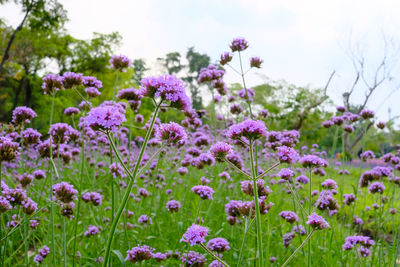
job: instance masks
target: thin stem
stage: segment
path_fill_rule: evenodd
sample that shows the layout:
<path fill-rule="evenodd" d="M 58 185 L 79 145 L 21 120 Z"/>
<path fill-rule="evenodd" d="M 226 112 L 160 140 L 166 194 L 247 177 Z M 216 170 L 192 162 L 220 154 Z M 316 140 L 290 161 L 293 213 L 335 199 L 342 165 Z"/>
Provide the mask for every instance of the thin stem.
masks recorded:
<path fill-rule="evenodd" d="M 289 257 L 283 264 L 281 267 L 287 266 L 288 264 L 294 256 L 307 242 L 311 237 L 311 236 L 314 232 L 316 230 L 312 230 L 310 233 L 302 243 Z"/>
<path fill-rule="evenodd" d="M 77 233 L 77 229 L 80 213 L 81 196 L 78 199 L 77 210 L 77 212 L 74 225 L 74 234 L 73 253 L 73 267 L 75 267 L 76 259 L 76 253 Z M 85 150 L 84 152 L 85 143 L 83 138 L 82 142 L 81 151 L 81 156 L 80 161 L 81 159 L 80 166 L 80 173 L 78 193 L 81 195 L 82 193 L 83 176 L 84 168 L 84 159 L 85 161 L 84 155 Z M 84 135 L 84 127 L 82 127 L 82 138 Z"/>
<path fill-rule="evenodd" d="M 200 246 L 211 256 L 221 263 L 223 266 L 228 267 L 229 267 L 229 265 L 223 261 L 223 260 L 218 257 L 210 250 L 205 246 L 203 245 L 205 244 L 200 243 Z"/>
<path fill-rule="evenodd" d="M 295 202 L 296 202 L 298 206 L 300 206 L 304 214 L 305 213 L 307 215 L 311 215 L 309 214 L 308 214 L 306 210 L 304 209 L 303 205 L 301 205 L 300 201 L 295 191 L 291 185 L 289 181 L 287 181 L 288 186 L 291 192 L 294 197 L 295 198 L 293 198 Z"/>
<path fill-rule="evenodd" d="M 234 168 L 241 173 L 247 177 L 247 178 L 252 179 L 252 177 L 248 174 L 239 168 L 234 164 L 226 158 L 225 157 L 225 161 L 228 163 Z"/>
<path fill-rule="evenodd" d="M 241 259 L 242 257 L 242 253 L 246 237 L 248 233 L 248 232 L 252 225 L 254 221 L 254 217 L 250 222 L 249 226 L 246 228 L 245 226 L 245 231 L 241 246 L 240 250 L 239 255 L 237 266 L 240 266 Z"/>
<path fill-rule="evenodd" d="M 309 215 L 311 215 L 312 207 L 312 170 L 310 167 L 309 174 L 310 178 L 309 183 Z M 311 244 L 309 241 L 308 246 L 308 267 L 311 267 Z M 311 231 L 309 236 L 311 236 L 311 235 L 313 231 Z M 309 226 L 309 230 L 311 230 L 311 226 Z M 307 237 L 305 241 L 308 240 L 309 237 Z"/>
<path fill-rule="evenodd" d="M 269 168 L 261 174 L 258 176 L 257 176 L 256 180 L 260 179 L 270 172 L 272 170 L 280 165 L 280 162 L 278 162 L 276 163 Z"/>
<path fill-rule="evenodd" d="M 64 267 L 68 266 L 67 265 L 67 258 L 66 241 L 66 229 L 65 216 L 63 216 L 63 245 L 64 261 Z"/>
<path fill-rule="evenodd" d="M 117 71 L 116 75 L 115 84 L 114 82 L 113 92 L 112 101 L 116 100 L 115 99 L 116 92 L 116 88 L 118 83 L 119 75 L 119 71 Z"/>
<path fill-rule="evenodd" d="M 251 119 L 254 119 L 254 114 L 253 116 L 251 105 L 249 96 L 245 81 L 245 77 L 244 79 L 245 73 L 244 75 L 243 69 L 241 55 L 240 50 L 238 53 L 239 57 L 241 73 L 242 80 L 243 84 L 246 94 L 246 103 L 248 104 L 249 110 L 250 115 Z"/>
<path fill-rule="evenodd" d="M 56 252 L 55 247 L 55 236 L 54 231 L 55 233 L 54 224 L 54 206 L 52 202 L 50 204 L 50 222 L 51 240 L 51 244 L 52 258 L 53 266 L 56 266 L 56 261 L 55 256 Z M 52 138 L 50 136 L 50 145 L 49 149 L 50 155 L 50 161 L 53 167 L 55 173 L 58 178 L 58 172 L 53 160 L 52 142 Z M 50 117 L 50 128 L 53 122 L 54 107 L 55 93 L 52 94 L 52 99 Z M 49 178 L 50 180 L 50 199 L 52 199 L 53 176 L 53 175 L 52 171 Z"/>
<path fill-rule="evenodd" d="M 256 224 L 257 234 L 258 254 L 258 259 L 259 267 L 263 267 L 264 266 L 263 255 L 262 238 L 261 225 L 261 219 L 259 203 L 258 196 L 258 190 L 257 185 L 256 172 L 254 164 L 254 157 L 253 152 L 254 154 L 253 147 L 253 142 L 251 139 L 250 144 L 250 157 L 252 173 L 253 182 L 254 198 L 256 214 Z"/>
<path fill-rule="evenodd" d="M 114 235 L 116 228 L 122 213 L 126 205 L 131 191 L 135 181 L 137 172 L 147 145 L 148 141 L 150 138 L 155 122 L 161 103 L 156 106 L 150 126 L 146 134 L 145 139 L 143 144 L 138 158 L 136 164 L 133 175 L 129 170 L 124 163 L 119 153 L 116 148 L 112 139 L 109 134 L 107 135 L 113 150 L 116 156 L 127 173 L 130 178 L 127 188 L 123 197 L 122 202 L 119 207 L 115 218 L 112 224 L 111 229 L 109 233 L 103 266 L 103 267 L 107 266 L 110 258 L 110 254 Z"/>

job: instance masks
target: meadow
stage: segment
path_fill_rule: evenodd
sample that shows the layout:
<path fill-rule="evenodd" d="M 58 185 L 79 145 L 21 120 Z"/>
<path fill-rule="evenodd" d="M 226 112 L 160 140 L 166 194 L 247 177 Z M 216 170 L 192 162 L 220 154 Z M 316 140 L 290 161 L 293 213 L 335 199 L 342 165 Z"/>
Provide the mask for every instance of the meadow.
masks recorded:
<path fill-rule="evenodd" d="M 2 124 L 0 141 L 1 183 L 0 207 L 1 219 L 0 266 L 95 266 L 350 266 L 397 266 L 399 262 L 399 187 L 400 151 L 395 150 L 380 157 L 371 151 L 363 151 L 358 167 L 342 154 L 340 158 L 333 156 L 336 148 L 325 152 L 316 144 L 305 146 L 298 131 L 289 129 L 269 130 L 267 109 L 258 110 L 251 104 L 257 96 L 253 90 L 246 88 L 241 57 L 239 72 L 243 79 L 243 89 L 234 95 L 226 89 L 221 68 L 211 65 L 201 71 L 198 80 L 211 85 L 215 102 L 225 101 L 231 107 L 222 114 L 213 106 L 209 111 L 193 110 L 183 82 L 171 75 L 143 78 L 138 88 L 113 89 L 113 98 L 94 107 L 90 102 L 103 91 L 101 81 L 78 73 L 48 74 L 43 80 L 43 97 L 51 99 L 50 123 L 46 135 L 30 127 L 31 121 L 42 119 L 28 107 L 16 107 L 11 122 Z M 335 116 L 320 126 L 341 134 L 354 132 L 353 124 L 374 121 L 374 111 L 366 110 L 356 114 L 338 106 Z M 78 106 L 55 110 L 54 99 L 61 92 L 80 95 L 82 101 Z M 231 52 L 222 54 L 220 64 L 226 65 L 248 47 L 246 40 L 237 37 L 231 44 Z M 129 58 L 116 55 L 109 62 L 116 73 L 130 67 Z M 183 121 L 171 122 L 165 114 L 167 108 L 184 115 Z M 152 115 L 141 116 L 141 102 L 155 106 Z M 53 121 L 54 114 L 63 112 L 69 118 L 65 121 Z M 259 68 L 263 61 L 256 57 L 249 62 L 252 68 Z M 386 126 L 378 123 L 378 129 Z"/>

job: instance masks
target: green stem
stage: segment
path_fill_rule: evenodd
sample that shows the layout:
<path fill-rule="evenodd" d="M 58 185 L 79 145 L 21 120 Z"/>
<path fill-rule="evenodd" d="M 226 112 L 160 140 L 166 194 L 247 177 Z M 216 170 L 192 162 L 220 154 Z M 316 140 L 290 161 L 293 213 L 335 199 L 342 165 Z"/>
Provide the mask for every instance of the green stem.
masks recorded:
<path fill-rule="evenodd" d="M 253 181 L 254 198 L 256 214 L 256 224 L 257 234 L 258 254 L 258 259 L 259 267 L 263 267 L 264 266 L 262 241 L 261 223 L 260 206 L 259 208 L 258 194 L 257 181 L 256 177 L 257 177 L 255 168 L 254 164 L 253 145 L 253 141 L 250 141 L 250 157 L 252 173 Z"/>
<path fill-rule="evenodd" d="M 312 209 L 312 170 L 310 167 L 309 174 L 310 177 L 309 182 L 309 215 L 311 215 Z M 311 267 L 311 242 L 309 242 L 308 245 L 308 267 Z M 309 239 L 307 238 L 311 237 L 311 235 L 313 231 L 311 231 L 311 226 L 309 226 L 309 232 L 310 232 L 309 237 L 308 236 L 305 241 Z M 302 243 L 301 247 L 303 245 Z M 290 259 L 289 257 L 288 261 Z M 283 267 L 285 265 L 284 263 Z"/>
<path fill-rule="evenodd" d="M 251 105 L 249 96 L 244 77 L 245 75 L 243 71 L 241 55 L 240 51 L 238 52 L 239 56 L 240 66 L 241 71 L 241 75 L 243 84 L 246 94 L 246 103 L 248 104 L 249 110 L 250 115 L 251 119 L 254 119 L 254 114 L 253 116 Z"/>
<path fill-rule="evenodd" d="M 107 267 L 109 259 L 110 259 L 110 255 L 112 244 L 113 239 L 116 228 L 122 213 L 126 205 L 131 191 L 135 181 L 137 172 L 139 168 L 141 161 L 147 145 L 148 141 L 150 138 L 160 106 L 162 102 L 161 102 L 156 106 L 150 126 L 146 134 L 145 139 L 143 144 L 133 173 L 131 173 L 124 163 L 119 153 L 116 148 L 112 139 L 109 133 L 107 135 L 113 150 L 116 156 L 127 173 L 130 178 L 127 188 L 123 197 L 122 202 L 119 207 L 115 218 L 112 224 L 111 229 L 109 233 L 103 266 L 103 267 Z"/>
<path fill-rule="evenodd" d="M 200 246 L 211 256 L 222 264 L 223 266 L 228 267 L 229 267 L 229 265 L 223 261 L 223 260 L 218 257 L 210 250 L 205 246 L 203 245 L 205 244 L 200 243 Z"/>
<path fill-rule="evenodd" d="M 113 92 L 112 101 L 116 100 L 115 99 L 116 92 L 116 88 L 118 83 L 119 75 L 119 71 L 117 71 L 116 75 L 115 84 L 114 82 Z"/>
<path fill-rule="evenodd" d="M 80 195 L 79 199 L 78 197 L 77 212 L 74 225 L 74 234 L 73 253 L 73 267 L 75 267 L 76 261 L 76 252 L 77 234 L 77 228 L 80 215 L 81 196 L 82 194 L 83 175 L 84 169 L 84 159 L 85 161 L 84 154 L 84 147 L 85 141 L 84 143 L 84 138 L 82 138 L 81 155 L 80 170 L 79 187 L 78 192 Z M 82 132 L 81 136 L 84 137 L 84 127 L 82 127 Z"/>
<path fill-rule="evenodd" d="M 64 262 L 64 267 L 68 266 L 67 265 L 67 257 L 66 240 L 66 229 L 65 216 L 63 216 L 63 246 Z"/>
<path fill-rule="evenodd" d="M 307 242 L 311 237 L 311 236 L 314 232 L 316 230 L 312 230 L 310 233 L 303 242 L 289 257 L 283 264 L 281 267 L 287 266 L 288 264 L 294 256 Z M 310 242 L 309 243 L 310 245 Z"/>
<path fill-rule="evenodd" d="M 56 252 L 55 247 L 55 236 L 54 231 L 55 233 L 54 224 L 54 206 L 52 201 L 50 204 L 50 221 L 51 241 L 51 250 L 53 266 L 56 266 L 56 260 L 55 256 Z M 52 138 L 50 136 L 50 145 L 49 149 L 50 155 L 50 161 L 57 176 L 58 176 L 58 173 L 53 160 L 52 142 Z M 53 122 L 54 107 L 55 93 L 52 94 L 52 99 L 50 115 L 50 128 Z M 53 175 L 52 171 L 49 178 L 50 180 L 50 199 L 52 199 L 53 176 Z"/>
<path fill-rule="evenodd" d="M 241 265 L 240 264 L 242 256 L 243 249 L 244 245 L 248 232 L 252 225 L 254 221 L 254 220 L 253 218 L 250 222 L 249 226 L 246 228 L 245 226 L 245 231 L 242 242 L 240 250 L 239 255 L 237 266 L 237 267 Z"/>

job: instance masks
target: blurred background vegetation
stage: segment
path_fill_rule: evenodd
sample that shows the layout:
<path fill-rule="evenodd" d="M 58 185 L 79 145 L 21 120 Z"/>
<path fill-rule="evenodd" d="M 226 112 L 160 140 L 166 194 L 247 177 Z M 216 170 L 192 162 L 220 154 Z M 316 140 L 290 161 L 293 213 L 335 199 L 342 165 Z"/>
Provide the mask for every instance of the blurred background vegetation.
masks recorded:
<path fill-rule="evenodd" d="M 0 17 L 0 121 L 5 123 L 11 120 L 12 110 L 18 106 L 28 106 L 35 110 L 39 116 L 33 122 L 33 127 L 45 134 L 48 130 L 50 102 L 50 97 L 44 95 L 41 88 L 42 78 L 47 72 L 55 72 L 61 74 L 67 71 L 77 72 L 96 77 L 103 82 L 102 95 L 94 100 L 94 106 L 111 97 L 116 73 L 109 68 L 109 60 L 117 50 L 123 39 L 118 32 L 106 33 L 93 33 L 92 39 L 84 40 L 73 38 L 64 27 L 68 19 L 67 12 L 57 0 L 16 0 L 25 16 L 17 28 L 9 25 Z M 329 82 L 325 88 L 298 87 L 283 81 L 271 81 L 266 79 L 265 83 L 253 87 L 256 93 L 255 104 L 257 110 L 268 109 L 271 115 L 265 120 L 270 130 L 296 129 L 300 131 L 303 144 L 310 145 L 318 143 L 324 150 L 331 151 L 336 129 L 324 129 L 321 125 L 322 121 L 329 119 L 334 113 L 334 107 L 326 92 Z M 199 85 L 197 79 L 200 69 L 214 62 L 208 55 L 196 51 L 195 47 L 189 47 L 184 55 L 174 51 L 158 58 L 157 62 L 162 72 L 176 75 L 186 83 L 188 92 L 196 109 L 205 109 L 212 113 L 215 105 L 209 100 L 207 85 Z M 348 149 L 348 154 L 354 156 L 361 149 L 366 150 L 370 149 L 379 154 L 395 148 L 400 139 L 400 134 L 395 126 L 393 117 L 384 131 L 378 130 L 375 126 L 369 127 L 365 121 L 359 125 L 359 129 L 369 129 L 364 135 L 363 141 Z M 137 87 L 141 79 L 151 70 L 143 59 L 133 59 L 133 68 L 119 76 L 118 88 Z M 67 107 L 76 106 L 80 103 L 80 97 L 71 91 L 57 93 L 55 121 L 71 123 L 62 111 Z M 219 113 L 231 118 L 228 101 L 223 101 L 215 106 Z M 139 110 L 147 119 L 150 115 L 152 107 L 150 103 L 144 102 Z M 161 118 L 178 121 L 182 119 L 180 113 L 169 111 Z M 360 106 L 352 105 L 344 94 L 344 104 L 353 112 L 359 111 Z M 231 84 L 228 88 L 232 94 L 243 88 L 240 84 Z M 338 138 L 336 146 L 340 152 L 342 138 Z M 0 6 L 8 2 L 8 0 L 0 0 Z M 132 118 L 134 114 L 129 111 L 128 116 Z M 220 120 L 221 127 L 225 127 Z"/>

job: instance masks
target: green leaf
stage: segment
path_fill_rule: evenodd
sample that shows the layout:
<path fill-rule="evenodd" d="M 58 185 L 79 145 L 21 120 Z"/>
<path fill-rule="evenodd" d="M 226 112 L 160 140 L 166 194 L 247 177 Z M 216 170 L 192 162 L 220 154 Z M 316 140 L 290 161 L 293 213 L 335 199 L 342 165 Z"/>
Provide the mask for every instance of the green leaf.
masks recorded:
<path fill-rule="evenodd" d="M 125 260 L 120 251 L 118 250 L 112 250 L 112 251 L 119 259 L 123 267 L 124 265 L 125 267 Z"/>

